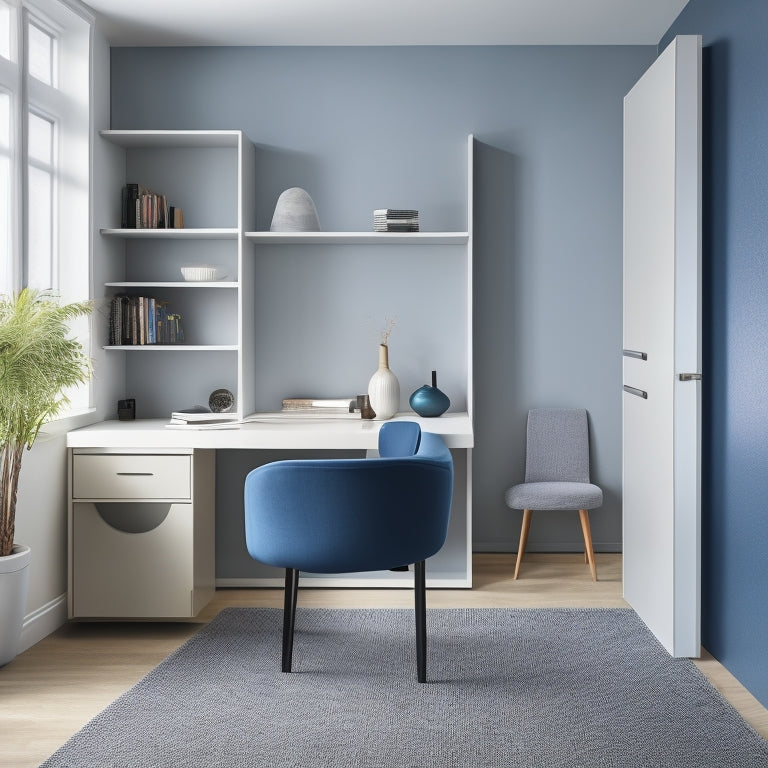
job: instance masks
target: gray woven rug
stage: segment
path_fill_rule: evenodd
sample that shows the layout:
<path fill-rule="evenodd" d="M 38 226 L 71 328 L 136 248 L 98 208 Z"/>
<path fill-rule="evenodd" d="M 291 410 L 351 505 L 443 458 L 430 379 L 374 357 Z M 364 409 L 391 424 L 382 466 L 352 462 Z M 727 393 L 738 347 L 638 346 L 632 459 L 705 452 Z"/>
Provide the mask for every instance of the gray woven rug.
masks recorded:
<path fill-rule="evenodd" d="M 631 609 L 429 609 L 428 684 L 416 683 L 413 618 L 410 610 L 333 610 L 298 608 L 293 674 L 280 673 L 281 610 L 228 608 L 87 725 L 49 759 L 43 766 L 145 768 L 183 767 L 314 768 L 570 767 L 761 768 L 768 766 L 768 744 L 749 727 L 689 660 L 671 659 Z"/>

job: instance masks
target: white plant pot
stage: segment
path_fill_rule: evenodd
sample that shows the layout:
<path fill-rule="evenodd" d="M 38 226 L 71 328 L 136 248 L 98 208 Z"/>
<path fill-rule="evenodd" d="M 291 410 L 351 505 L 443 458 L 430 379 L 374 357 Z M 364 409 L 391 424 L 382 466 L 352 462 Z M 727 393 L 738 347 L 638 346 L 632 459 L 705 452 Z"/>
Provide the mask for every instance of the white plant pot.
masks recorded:
<path fill-rule="evenodd" d="M 388 367 L 388 347 L 384 344 L 379 344 L 379 367 L 369 381 L 368 390 L 370 404 L 376 415 L 375 420 L 386 420 L 391 418 L 398 412 L 400 397 L 400 391 L 399 382 L 395 374 Z"/>
<path fill-rule="evenodd" d="M 11 555 L 0 558 L 0 667 L 12 661 L 18 653 L 19 643 L 25 612 L 29 578 L 30 548 L 15 543 Z"/>

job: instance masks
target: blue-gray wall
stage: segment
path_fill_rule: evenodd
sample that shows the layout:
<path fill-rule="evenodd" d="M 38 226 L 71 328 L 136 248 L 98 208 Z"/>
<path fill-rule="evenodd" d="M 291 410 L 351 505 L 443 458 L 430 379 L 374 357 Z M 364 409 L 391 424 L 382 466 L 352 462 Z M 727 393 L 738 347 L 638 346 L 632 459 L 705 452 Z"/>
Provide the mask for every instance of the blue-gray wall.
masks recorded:
<path fill-rule="evenodd" d="M 466 226 L 466 134 L 474 133 L 478 141 L 475 163 L 475 368 L 476 448 L 474 455 L 474 541 L 476 549 L 516 550 L 521 515 L 505 509 L 503 491 L 523 476 L 525 415 L 530 407 L 555 405 L 587 407 L 591 422 L 593 477 L 605 490 L 605 505 L 591 515 L 596 548 L 617 550 L 621 541 L 621 292 L 622 98 L 655 58 L 654 46 L 633 47 L 196 48 L 112 49 L 112 128 L 188 129 L 241 128 L 257 145 L 257 227 L 268 230 L 277 194 L 293 185 L 310 190 L 325 230 L 370 230 L 373 209 L 405 199 L 420 212 L 423 230 L 462 229 Z M 551 512 L 535 519 L 530 538 L 531 549 L 577 549 L 583 546 L 576 514 Z M 441 299 L 439 279 L 423 288 L 424 312 Z M 240 490 L 233 487 L 230 507 L 238 509 Z"/>
<path fill-rule="evenodd" d="M 765 396 L 768 379 L 768 63 L 768 3 L 764 0 L 691 0 L 661 42 L 660 50 L 677 34 L 702 34 L 703 47 L 703 225 L 704 294 L 703 537 L 702 639 L 705 647 L 768 707 L 768 422 L 768 401 Z"/>

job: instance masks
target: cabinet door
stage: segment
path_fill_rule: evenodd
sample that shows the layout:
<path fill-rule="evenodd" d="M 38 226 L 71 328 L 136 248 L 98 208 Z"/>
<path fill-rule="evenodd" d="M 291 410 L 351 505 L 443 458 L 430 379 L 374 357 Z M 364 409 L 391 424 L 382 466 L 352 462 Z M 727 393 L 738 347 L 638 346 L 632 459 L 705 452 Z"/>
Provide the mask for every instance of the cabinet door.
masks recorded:
<path fill-rule="evenodd" d="M 686 35 L 675 39 L 624 99 L 624 360 L 623 457 L 624 596 L 666 648 L 675 656 L 699 656 L 700 650 L 700 381 L 700 144 L 700 38 Z"/>
<path fill-rule="evenodd" d="M 117 503 L 74 503 L 73 510 L 73 612 L 74 617 L 176 618 L 193 616 L 193 504 L 125 502 Z"/>

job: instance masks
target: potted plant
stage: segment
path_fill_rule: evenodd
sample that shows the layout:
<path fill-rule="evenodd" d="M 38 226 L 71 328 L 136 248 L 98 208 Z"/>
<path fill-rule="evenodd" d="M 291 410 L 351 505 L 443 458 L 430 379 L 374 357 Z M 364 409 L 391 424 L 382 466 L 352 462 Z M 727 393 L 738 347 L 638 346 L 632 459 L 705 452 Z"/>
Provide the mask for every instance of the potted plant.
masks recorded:
<path fill-rule="evenodd" d="M 70 321 L 91 312 L 91 305 L 87 302 L 61 304 L 53 293 L 24 289 L 15 294 L 0 296 L 0 667 L 16 655 L 25 607 L 30 548 L 14 542 L 18 481 L 24 450 L 31 448 L 43 424 L 60 413 L 69 402 L 66 390 L 89 379 L 91 372 L 90 361 L 80 343 L 71 337 Z"/>

